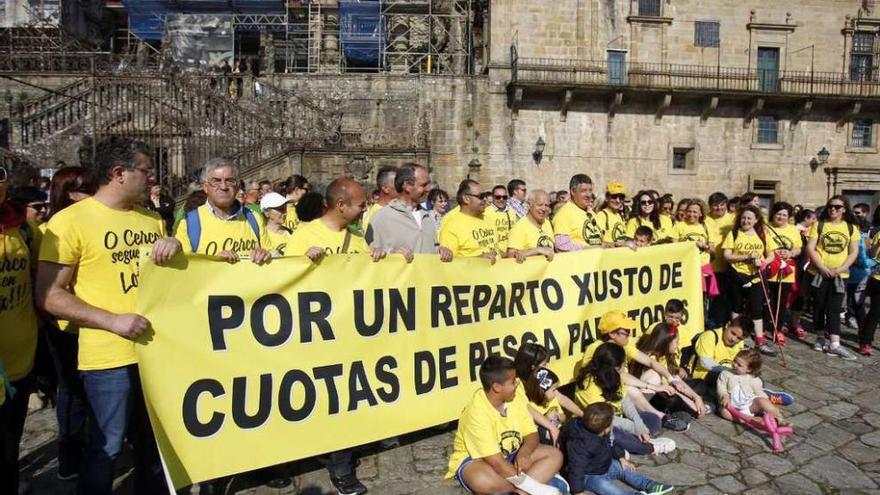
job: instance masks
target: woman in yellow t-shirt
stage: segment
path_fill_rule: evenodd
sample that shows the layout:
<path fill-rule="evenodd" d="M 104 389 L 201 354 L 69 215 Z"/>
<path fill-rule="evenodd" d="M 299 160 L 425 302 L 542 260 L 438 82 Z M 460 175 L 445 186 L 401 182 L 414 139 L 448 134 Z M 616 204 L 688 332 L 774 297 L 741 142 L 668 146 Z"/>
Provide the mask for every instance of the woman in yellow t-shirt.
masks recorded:
<path fill-rule="evenodd" d="M 626 397 L 627 389 L 623 382 L 621 375 L 626 358 L 625 350 L 616 343 L 607 342 L 600 345 L 587 365 L 581 368 L 576 378 L 575 402 L 582 410 L 592 403 L 606 402 L 615 409 L 614 426 L 615 441 L 631 454 L 642 455 L 653 453 L 653 445 L 648 441 L 651 436 L 657 434 L 661 428 L 661 421 L 657 415 L 647 412 L 639 413 Z"/>
<path fill-rule="evenodd" d="M 876 268 L 869 277 L 865 291 L 866 295 L 870 299 L 872 303 L 864 322 L 859 331 L 859 351 L 861 355 L 870 356 L 873 354 L 873 342 L 876 328 L 880 322 L 880 273 Z M 871 241 L 871 246 L 868 251 L 870 257 L 876 260 L 880 254 L 880 230 L 878 230 Z M 874 214 L 874 228 L 876 229 L 880 223 L 878 216 L 880 216 L 880 207 L 877 207 Z"/>
<path fill-rule="evenodd" d="M 715 247 L 718 242 L 715 230 L 710 230 L 705 222 L 706 210 L 703 201 L 696 199 L 684 199 L 678 204 L 684 208 L 681 221 L 675 223 L 670 233 L 673 242 L 692 242 L 699 248 L 701 269 L 703 276 L 703 286 L 704 298 L 707 303 L 710 297 L 718 296 L 718 287 L 712 268 L 711 262 Z"/>
<path fill-rule="evenodd" d="M 763 262 L 769 261 L 767 240 L 763 218 L 759 210 L 750 203 L 739 208 L 733 228 L 722 243 L 725 258 L 730 264 L 734 281 L 733 300 L 733 318 L 744 313 L 754 322 L 756 346 L 763 354 L 774 355 L 776 350 L 772 344 L 765 341 L 763 329 L 763 293 L 758 266 Z"/>
<path fill-rule="evenodd" d="M 817 339 L 814 349 L 836 355 L 847 360 L 856 359 L 856 355 L 840 344 L 840 314 L 844 298 L 845 290 L 841 289 L 849 275 L 849 269 L 858 256 L 860 236 L 860 231 L 847 199 L 841 195 L 835 195 L 830 198 L 809 232 L 806 250 L 811 263 L 804 281 L 806 286 L 811 288 L 811 294 L 814 305 L 814 327 L 817 332 L 824 330 L 825 336 Z"/>
<path fill-rule="evenodd" d="M 671 218 L 660 215 L 656 199 L 647 191 L 643 190 L 638 192 L 634 198 L 633 205 L 626 227 L 626 236 L 629 238 L 635 238 L 635 232 L 638 227 L 645 226 L 652 229 L 653 235 L 653 243 L 663 240 L 669 239 L 672 226 Z"/>
<path fill-rule="evenodd" d="M 770 213 L 770 222 L 767 226 L 766 233 L 775 247 L 773 253 L 786 263 L 787 267 L 780 269 L 776 277 L 771 277 L 768 281 L 768 290 L 770 301 L 769 306 L 765 308 L 764 322 L 774 332 L 779 332 L 782 328 L 774 328 L 774 323 L 781 327 L 781 322 L 787 321 L 788 317 L 787 301 L 789 293 L 796 279 L 797 260 L 801 252 L 802 242 L 800 232 L 794 224 L 789 223 L 794 211 L 793 206 L 785 202 L 775 202 L 772 207 Z M 777 337 L 782 334 L 776 333 Z"/>

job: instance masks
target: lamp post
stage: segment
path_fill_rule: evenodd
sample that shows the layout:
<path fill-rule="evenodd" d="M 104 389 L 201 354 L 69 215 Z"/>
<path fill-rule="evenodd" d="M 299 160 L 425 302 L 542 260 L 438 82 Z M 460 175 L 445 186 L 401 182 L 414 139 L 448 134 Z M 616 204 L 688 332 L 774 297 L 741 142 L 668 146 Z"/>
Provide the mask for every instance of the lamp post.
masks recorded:
<path fill-rule="evenodd" d="M 479 172 L 482 165 L 478 158 L 473 158 L 468 164 L 468 171 L 467 178 L 470 179 L 472 178 L 472 175 L 477 176 L 479 175 Z"/>
<path fill-rule="evenodd" d="M 542 137 L 539 137 L 535 144 L 535 148 L 532 154 L 532 156 L 536 164 L 540 164 L 542 160 L 544 151 L 546 144 Z"/>
<path fill-rule="evenodd" d="M 814 172 L 821 166 L 826 164 L 831 154 L 829 150 L 824 146 L 817 152 L 817 156 L 811 159 L 809 163 L 812 172 Z"/>

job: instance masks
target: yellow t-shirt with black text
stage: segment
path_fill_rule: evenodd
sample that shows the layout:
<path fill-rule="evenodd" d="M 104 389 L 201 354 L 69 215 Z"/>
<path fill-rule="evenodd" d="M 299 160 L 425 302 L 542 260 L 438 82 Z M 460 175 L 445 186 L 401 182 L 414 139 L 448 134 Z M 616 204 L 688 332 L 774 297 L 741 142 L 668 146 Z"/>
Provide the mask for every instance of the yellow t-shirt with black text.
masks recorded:
<path fill-rule="evenodd" d="M 116 314 L 133 313 L 136 307 L 140 249 L 149 247 L 165 236 L 164 223 L 158 214 L 139 207 L 126 211 L 112 209 L 94 198 L 87 198 L 64 209 L 51 218 L 40 248 L 40 261 L 78 267 L 71 288 L 73 293 L 85 303 Z M 79 370 L 101 370 L 129 365 L 137 362 L 133 341 L 103 329 L 79 327 L 79 343 L 78 366 Z"/>
<path fill-rule="evenodd" d="M 517 221 L 517 215 L 509 208 L 503 211 L 499 211 L 490 206 L 485 210 L 484 215 L 487 221 L 493 224 L 495 229 L 496 242 L 498 251 L 502 253 L 506 251 L 509 244 L 509 235 L 513 226 Z"/>
<path fill-rule="evenodd" d="M 452 478 L 465 458 L 480 459 L 499 454 L 506 457 L 518 451 L 527 436 L 538 431 L 528 410 L 527 405 L 517 394 L 512 401 L 506 403 L 506 414 L 502 415 L 489 401 L 484 391 L 480 388 L 474 394 L 470 402 L 462 412 L 454 439 L 452 453 L 445 478 Z"/>
<path fill-rule="evenodd" d="M 454 256 L 473 257 L 489 252 L 497 252 L 497 245 L 495 229 L 493 223 L 484 216 L 476 217 L 463 213 L 459 213 L 448 219 L 441 227 L 439 233 L 439 244 L 451 250 Z"/>
<path fill-rule="evenodd" d="M 635 338 L 631 336 L 628 341 L 626 346 L 623 346 L 625 353 L 624 369 L 627 369 L 630 362 L 633 361 L 639 352 L 635 342 Z M 598 339 L 588 345 L 584 352 L 581 362 L 581 366 L 585 367 L 589 364 L 598 348 L 607 341 L 605 341 Z"/>
<path fill-rule="evenodd" d="M 198 253 L 213 256 L 219 256 L 221 252 L 226 251 L 234 252 L 240 256 L 248 256 L 255 250 L 259 248 L 268 249 L 271 244 L 268 236 L 263 218 L 259 215 L 253 215 L 256 220 L 259 230 L 259 236 L 256 235 L 242 210 L 234 218 L 227 220 L 220 219 L 212 213 L 208 205 L 201 205 L 197 210 L 201 226 L 201 232 L 198 244 Z M 183 253 L 194 253 L 187 231 L 187 217 L 179 223 L 175 236 L 181 243 Z"/>
<path fill-rule="evenodd" d="M 529 401 L 529 405 L 537 412 L 542 415 L 546 416 L 551 413 L 555 413 L 559 416 L 562 412 L 562 408 L 560 403 L 558 397 L 554 396 L 553 398 L 549 400 L 543 405 L 539 404 Z"/>
<path fill-rule="evenodd" d="M 700 363 L 700 357 L 710 357 L 716 364 L 730 368 L 736 356 L 744 347 L 744 341 L 741 340 L 732 347 L 727 347 L 722 340 L 723 329 L 719 329 L 704 331 L 698 338 L 695 347 L 696 357 L 696 366 L 694 367 L 693 378 L 698 379 L 704 378 L 710 370 L 704 369 Z"/>
<path fill-rule="evenodd" d="M 732 229 L 735 222 L 735 214 L 728 213 L 717 219 L 710 216 L 706 217 L 705 222 L 710 231 L 714 231 L 717 239 L 721 240 L 725 239 Z M 716 252 L 712 262 L 713 272 L 723 272 L 727 269 L 728 264 L 723 254 L 723 249 L 720 241 L 716 245 Z"/>
<path fill-rule="evenodd" d="M 757 233 L 748 233 L 731 231 L 724 240 L 721 248 L 725 250 L 730 249 L 733 255 L 738 256 L 750 255 L 754 253 L 758 253 L 762 259 L 771 247 L 765 246 L 765 242 L 759 237 Z M 746 260 L 734 262 L 730 265 L 739 273 L 746 275 L 754 275 L 758 272 L 758 268 L 752 259 L 746 259 Z"/>
<path fill-rule="evenodd" d="M 673 227 L 670 234 L 673 241 L 678 242 L 688 242 L 718 243 L 718 239 L 715 238 L 714 233 L 703 223 L 689 224 L 686 222 L 677 222 Z M 710 252 L 701 250 L 699 255 L 701 266 L 710 263 L 711 257 Z"/>
<path fill-rule="evenodd" d="M 671 232 L 673 227 L 673 223 L 670 217 L 662 214 L 659 218 L 660 229 L 655 228 L 654 224 L 648 219 L 643 219 L 640 217 L 630 218 L 626 225 L 626 232 L 628 237 L 635 238 L 635 232 L 639 226 L 644 226 L 650 228 L 653 234 L 651 241 L 655 243 L 659 241 L 671 238 Z"/>
<path fill-rule="evenodd" d="M 569 200 L 557 211 L 552 220 L 552 225 L 555 235 L 566 235 L 575 243 L 587 246 L 601 246 L 604 233 L 597 222 L 594 213 L 585 211 Z"/>
<path fill-rule="evenodd" d="M 773 243 L 773 251 L 781 249 L 791 250 L 802 248 L 802 237 L 797 227 L 791 224 L 787 224 L 782 227 L 767 226 L 764 230 L 769 241 Z M 784 283 L 795 283 L 795 265 L 793 265 L 791 272 L 788 276 L 782 278 L 779 282 Z M 777 282 L 776 278 L 771 281 Z"/>
<path fill-rule="evenodd" d="M 292 202 L 287 204 L 287 209 L 286 218 L 284 224 L 285 227 L 291 231 L 295 231 L 301 223 L 296 212 L 295 208 L 296 204 Z"/>
<path fill-rule="evenodd" d="M 282 225 L 278 232 L 273 231 L 268 228 L 266 230 L 269 241 L 269 246 L 267 247 L 270 251 L 277 252 L 281 257 L 285 255 L 286 248 L 291 238 L 292 232 Z"/>
<path fill-rule="evenodd" d="M 603 242 L 610 244 L 627 239 L 626 225 L 621 215 L 608 208 L 606 208 L 596 214 L 596 220 L 599 226 L 603 231 Z"/>
<path fill-rule="evenodd" d="M 299 228 L 290 236 L 285 254 L 289 256 L 302 256 L 312 247 L 319 247 L 324 249 L 326 254 L 343 254 L 343 248 L 345 241 L 347 229 L 336 231 L 331 229 L 319 218 L 312 221 L 300 224 Z M 358 254 L 370 252 L 365 239 L 358 234 L 350 233 L 349 243 L 345 254 Z"/>
<path fill-rule="evenodd" d="M 527 215 L 516 222 L 511 229 L 508 241 L 508 248 L 519 250 L 524 250 L 533 249 L 539 247 L 548 247 L 552 249 L 554 246 L 554 233 L 551 222 L 548 219 L 543 222 L 540 228 L 534 224 Z"/>
<path fill-rule="evenodd" d="M 852 242 L 860 240 L 860 232 L 858 227 L 849 225 L 845 222 L 834 223 L 824 220 L 820 239 L 818 228 L 821 221 L 815 221 L 812 226 L 806 238 L 811 239 L 817 238 L 816 251 L 824 265 L 828 268 L 837 268 L 843 265 L 849 255 L 849 247 Z M 845 279 L 849 277 L 849 272 L 840 273 L 841 278 Z M 808 270 L 812 274 L 817 273 L 812 265 Z"/>
<path fill-rule="evenodd" d="M 0 291 L 0 361 L 4 365 L 10 381 L 16 381 L 25 377 L 33 367 L 37 341 L 37 319 L 33 305 L 32 256 L 24 235 L 19 227 L 15 227 L 0 231 Z"/>

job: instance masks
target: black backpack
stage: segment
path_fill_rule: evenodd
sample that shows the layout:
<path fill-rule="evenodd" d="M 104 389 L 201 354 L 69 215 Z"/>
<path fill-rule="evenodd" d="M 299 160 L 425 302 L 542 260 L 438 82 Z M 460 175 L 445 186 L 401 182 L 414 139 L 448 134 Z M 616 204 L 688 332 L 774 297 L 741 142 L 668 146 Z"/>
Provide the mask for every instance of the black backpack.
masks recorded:
<path fill-rule="evenodd" d="M 692 339 L 689 346 L 682 349 L 681 356 L 680 367 L 687 370 L 688 374 L 692 375 L 696 367 L 698 356 L 696 352 L 696 346 L 700 337 L 707 332 L 712 333 L 717 345 L 718 337 L 714 330 L 704 330 L 704 331 L 697 333 Z"/>

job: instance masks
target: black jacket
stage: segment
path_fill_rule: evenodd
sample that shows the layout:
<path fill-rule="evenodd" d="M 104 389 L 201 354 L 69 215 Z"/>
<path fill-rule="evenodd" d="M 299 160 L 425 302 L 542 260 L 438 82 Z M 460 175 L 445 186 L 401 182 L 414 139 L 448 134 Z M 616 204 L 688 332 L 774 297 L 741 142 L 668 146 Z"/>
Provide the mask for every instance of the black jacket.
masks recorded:
<path fill-rule="evenodd" d="M 586 429 L 579 418 L 573 418 L 564 425 L 561 437 L 561 441 L 565 455 L 566 462 L 563 468 L 563 473 L 571 488 L 571 493 L 578 493 L 584 491 L 584 475 L 601 475 L 607 473 L 611 465 L 613 459 L 619 459 L 625 456 L 625 450 L 620 446 L 613 443 L 613 434 L 601 436 Z"/>

